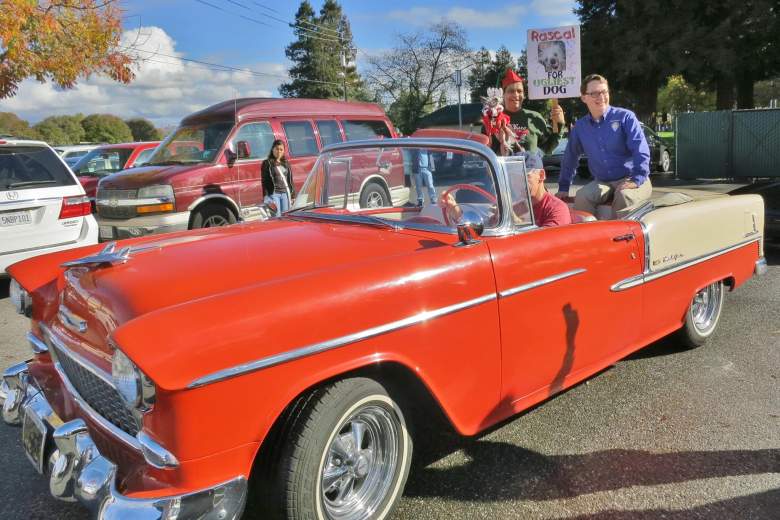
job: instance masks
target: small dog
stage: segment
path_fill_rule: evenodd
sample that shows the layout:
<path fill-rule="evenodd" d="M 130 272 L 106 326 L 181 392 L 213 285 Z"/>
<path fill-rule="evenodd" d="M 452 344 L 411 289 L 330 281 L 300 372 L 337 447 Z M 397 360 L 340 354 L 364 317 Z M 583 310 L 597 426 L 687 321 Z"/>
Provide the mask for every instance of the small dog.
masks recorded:
<path fill-rule="evenodd" d="M 544 67 L 546 73 L 564 71 L 566 68 L 566 49 L 563 41 L 550 41 L 548 42 L 540 42 L 538 46 L 538 60 Z"/>

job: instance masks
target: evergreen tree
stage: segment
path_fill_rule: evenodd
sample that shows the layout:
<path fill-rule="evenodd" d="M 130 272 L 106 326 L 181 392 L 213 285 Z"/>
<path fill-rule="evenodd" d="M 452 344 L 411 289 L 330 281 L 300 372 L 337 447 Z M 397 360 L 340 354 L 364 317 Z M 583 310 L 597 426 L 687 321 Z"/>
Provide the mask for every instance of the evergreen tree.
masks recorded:
<path fill-rule="evenodd" d="M 339 4 L 334 0 L 326 0 L 317 16 L 308 0 L 303 0 L 296 14 L 294 30 L 297 39 L 286 48 L 286 57 L 295 64 L 289 71 L 291 81 L 282 85 L 279 90 L 284 97 L 295 97 L 329 99 L 343 99 L 345 82 L 349 99 L 367 100 L 368 96 L 355 67 L 356 50 L 353 45 L 350 25 Z M 347 66 L 341 66 L 344 54 Z"/>
<path fill-rule="evenodd" d="M 508 68 L 516 68 L 516 63 L 511 53 L 503 44 L 496 52 L 495 57 L 490 60 L 490 53 L 483 47 L 477 54 L 476 60 L 477 64 L 471 70 L 468 80 L 468 84 L 471 90 L 470 95 L 472 102 L 481 102 L 480 96 L 485 96 L 487 92 L 487 88 L 492 87 L 500 86 L 499 82 Z"/>
<path fill-rule="evenodd" d="M 127 124 L 120 118 L 116 116 L 107 114 L 92 114 L 83 119 L 82 123 L 85 133 L 85 140 L 92 142 L 114 143 L 129 142 L 133 140 L 133 136 Z"/>

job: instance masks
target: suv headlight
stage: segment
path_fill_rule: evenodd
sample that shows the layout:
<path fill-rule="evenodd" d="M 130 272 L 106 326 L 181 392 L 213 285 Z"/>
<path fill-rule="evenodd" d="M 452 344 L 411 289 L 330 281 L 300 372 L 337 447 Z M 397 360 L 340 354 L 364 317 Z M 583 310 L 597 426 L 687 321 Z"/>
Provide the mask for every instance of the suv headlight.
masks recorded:
<path fill-rule="evenodd" d="M 174 197 L 174 191 L 172 185 L 156 185 L 139 188 L 137 196 L 138 199 L 154 198 L 163 199 L 168 199 L 172 201 Z"/>
<path fill-rule="evenodd" d="M 17 312 L 18 313 L 30 317 L 32 313 L 32 299 L 30 295 L 15 279 L 11 279 L 9 290 L 9 297 Z"/>
<path fill-rule="evenodd" d="M 112 362 L 112 379 L 118 392 L 128 408 L 142 410 L 147 410 L 154 404 L 155 396 L 155 386 L 122 351 L 116 348 L 113 355 Z"/>

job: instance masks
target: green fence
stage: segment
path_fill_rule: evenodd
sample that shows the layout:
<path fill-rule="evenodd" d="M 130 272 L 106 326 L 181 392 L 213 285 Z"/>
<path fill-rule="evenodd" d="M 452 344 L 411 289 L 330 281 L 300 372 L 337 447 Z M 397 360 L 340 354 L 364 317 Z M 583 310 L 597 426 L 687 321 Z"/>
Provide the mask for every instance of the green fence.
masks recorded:
<path fill-rule="evenodd" d="M 687 178 L 736 178 L 759 177 L 780 177 L 780 110 L 774 109 L 723 111 L 678 114 L 676 122 L 676 169 L 678 177 Z"/>

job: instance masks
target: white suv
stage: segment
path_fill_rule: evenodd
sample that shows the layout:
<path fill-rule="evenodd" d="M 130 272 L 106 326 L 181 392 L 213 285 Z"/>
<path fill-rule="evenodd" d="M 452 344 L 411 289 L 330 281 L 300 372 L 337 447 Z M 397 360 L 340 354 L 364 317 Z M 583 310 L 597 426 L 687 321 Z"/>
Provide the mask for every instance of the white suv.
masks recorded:
<path fill-rule="evenodd" d="M 97 243 L 98 229 L 95 219 L 91 214 L 91 206 L 83 188 L 71 171 L 50 146 L 43 142 L 0 138 L 0 277 L 5 277 L 7 266 L 33 256 Z"/>

